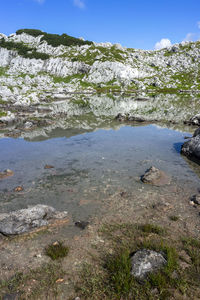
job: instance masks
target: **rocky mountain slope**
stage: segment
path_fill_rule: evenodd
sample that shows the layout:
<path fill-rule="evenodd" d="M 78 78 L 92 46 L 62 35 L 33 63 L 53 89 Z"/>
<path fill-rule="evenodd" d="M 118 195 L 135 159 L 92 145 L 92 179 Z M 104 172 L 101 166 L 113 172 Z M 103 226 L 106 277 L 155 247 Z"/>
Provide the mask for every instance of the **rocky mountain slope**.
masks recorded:
<path fill-rule="evenodd" d="M 0 122 L 4 123 L 23 119 L 23 115 L 29 111 L 35 119 L 45 115 L 52 119 L 55 115 L 64 114 L 73 115 L 92 112 L 96 115 L 115 115 L 120 112 L 143 115 L 147 114 L 149 119 L 163 119 L 174 120 L 174 107 L 179 111 L 183 105 L 188 113 L 184 113 L 184 119 L 198 111 L 198 103 L 192 100 L 199 98 L 200 84 L 200 41 L 177 44 L 171 47 L 155 51 L 149 51 L 125 48 L 119 44 L 103 43 L 97 43 L 74 38 L 64 34 L 60 36 L 47 33 L 37 30 L 22 29 L 8 36 L 0 33 Z M 131 93 L 132 100 L 124 94 L 122 103 L 122 95 L 115 97 L 118 92 Z M 148 104 L 138 101 L 147 96 L 149 100 Z M 163 99 L 168 93 L 168 101 L 163 105 Z M 177 93 L 182 93 L 181 98 L 177 98 Z M 99 93 L 103 93 L 105 97 L 98 97 Z M 182 114 L 178 118 L 183 119 Z M 32 126 L 28 123 L 27 127 Z"/>

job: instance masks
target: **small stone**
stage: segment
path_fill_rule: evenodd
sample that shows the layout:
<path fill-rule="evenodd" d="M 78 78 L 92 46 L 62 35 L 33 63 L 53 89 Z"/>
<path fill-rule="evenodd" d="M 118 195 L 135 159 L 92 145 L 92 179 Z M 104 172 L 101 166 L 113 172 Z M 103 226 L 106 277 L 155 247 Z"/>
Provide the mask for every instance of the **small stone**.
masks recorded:
<path fill-rule="evenodd" d="M 14 190 L 16 192 L 20 192 L 24 190 L 25 189 L 21 186 L 17 186 Z"/>
<path fill-rule="evenodd" d="M 200 205 L 200 195 L 193 195 L 190 200 L 192 202 L 197 205 Z"/>
<path fill-rule="evenodd" d="M 50 169 L 55 167 L 51 165 L 50 164 L 49 166 L 48 164 L 44 166 L 44 169 Z"/>
<path fill-rule="evenodd" d="M 33 128 L 33 123 L 28 121 L 24 124 L 24 129 L 27 130 L 31 128 L 32 126 Z"/>
<path fill-rule="evenodd" d="M 8 169 L 6 170 L 5 170 L 2 172 L 0 172 L 0 179 L 3 179 L 14 175 L 14 172 L 12 170 Z"/>
<path fill-rule="evenodd" d="M 127 196 L 127 192 L 123 191 L 120 193 L 121 198 L 122 197 L 126 197 Z"/>
<path fill-rule="evenodd" d="M 59 242 L 57 241 L 53 243 L 53 246 L 55 246 L 59 245 Z"/>
<path fill-rule="evenodd" d="M 62 278 L 60 278 L 56 280 L 56 283 L 61 283 L 65 280 Z"/>
<path fill-rule="evenodd" d="M 87 221 L 77 221 L 76 223 L 75 221 L 75 226 L 76 226 L 84 230 L 89 224 L 89 222 Z"/>
<path fill-rule="evenodd" d="M 137 279 L 144 280 L 148 275 L 148 274 L 158 270 L 162 268 L 167 262 L 166 260 L 161 253 L 152 250 L 144 249 L 136 252 L 131 258 L 131 263 L 132 267 L 131 274 L 135 276 Z"/>

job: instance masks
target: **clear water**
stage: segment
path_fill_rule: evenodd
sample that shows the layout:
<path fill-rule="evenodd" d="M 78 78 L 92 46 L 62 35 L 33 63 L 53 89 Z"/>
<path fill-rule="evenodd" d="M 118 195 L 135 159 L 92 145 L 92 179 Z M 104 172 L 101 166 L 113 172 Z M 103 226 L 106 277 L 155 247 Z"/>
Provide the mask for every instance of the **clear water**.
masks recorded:
<path fill-rule="evenodd" d="M 83 219 L 96 215 L 106 199 L 120 190 L 139 192 L 142 185 L 146 189 L 157 188 L 142 184 L 139 179 L 146 169 L 153 165 L 165 171 L 173 177 L 173 182 L 189 186 L 195 189 L 199 186 L 199 166 L 190 165 L 186 159 L 180 155 L 180 148 L 184 140 L 184 136 L 189 134 L 152 125 L 146 126 L 121 126 L 117 131 L 111 128 L 106 130 L 100 129 L 93 132 L 79 133 L 69 129 L 65 131 L 54 130 L 53 138 L 41 141 L 28 141 L 21 139 L 4 138 L 0 139 L 0 170 L 9 169 L 14 170 L 14 176 L 0 181 L 0 211 L 4 212 L 23 208 L 33 204 L 41 203 L 50 205 L 60 210 L 67 210 L 74 219 Z M 22 193 L 13 192 L 14 187 L 21 185 L 25 188 Z M 54 165 L 54 169 L 43 169 L 46 164 Z"/>

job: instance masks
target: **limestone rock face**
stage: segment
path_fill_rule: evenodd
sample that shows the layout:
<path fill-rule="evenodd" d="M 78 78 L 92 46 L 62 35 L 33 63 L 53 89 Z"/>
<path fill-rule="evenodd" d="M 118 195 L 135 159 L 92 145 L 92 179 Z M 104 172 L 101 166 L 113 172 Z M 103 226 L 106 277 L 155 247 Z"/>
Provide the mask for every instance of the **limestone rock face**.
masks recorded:
<path fill-rule="evenodd" d="M 157 271 L 163 267 L 167 262 L 166 260 L 161 253 L 155 251 L 143 249 L 138 251 L 132 256 L 131 261 L 132 268 L 131 273 L 133 275 L 138 279 L 143 280 L 147 277 L 148 274 Z"/>
<path fill-rule="evenodd" d="M 0 233 L 4 234 L 5 235 L 14 235 L 19 234 L 30 231 L 31 230 L 35 228 L 47 225 L 49 220 L 55 218 L 62 218 L 66 217 L 67 213 L 68 212 L 61 212 L 63 213 L 56 212 L 56 211 L 53 207 L 39 204 L 38 205 L 17 211 L 15 211 L 10 213 L 6 213 L 0 214 Z"/>
<path fill-rule="evenodd" d="M 97 84 L 103 82 L 107 82 L 111 81 L 115 78 L 123 82 L 129 82 L 133 79 L 143 75 L 142 72 L 139 75 L 138 69 L 132 67 L 128 65 L 124 65 L 123 63 L 119 62 L 108 62 L 110 61 L 100 62 L 96 61 L 92 66 L 89 73 L 88 80 L 89 81 Z"/>
<path fill-rule="evenodd" d="M 149 168 L 141 178 L 142 182 L 149 184 L 155 185 L 156 186 L 160 186 L 170 184 L 171 178 L 161 170 L 158 169 L 153 166 Z"/>

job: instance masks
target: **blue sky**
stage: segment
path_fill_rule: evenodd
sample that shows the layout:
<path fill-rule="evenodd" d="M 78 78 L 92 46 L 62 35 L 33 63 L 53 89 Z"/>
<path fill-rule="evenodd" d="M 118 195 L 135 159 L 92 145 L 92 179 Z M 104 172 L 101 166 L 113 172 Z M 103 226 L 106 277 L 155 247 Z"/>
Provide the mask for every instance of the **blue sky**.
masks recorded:
<path fill-rule="evenodd" d="M 86 39 L 98 42 L 104 42 L 109 41 L 113 43 L 120 43 L 124 46 L 145 49 L 153 49 L 156 43 L 163 39 L 169 39 L 168 43 L 176 43 L 185 40 L 195 40 L 200 39 L 200 0 L 107 0 L 9 0 L 1 0 L 0 5 L 1 16 L 0 21 L 0 32 L 8 35 L 22 28 L 34 28 L 53 33 L 65 33 L 77 37 L 83 37 Z"/>

